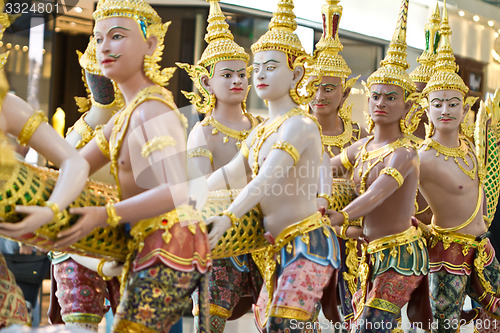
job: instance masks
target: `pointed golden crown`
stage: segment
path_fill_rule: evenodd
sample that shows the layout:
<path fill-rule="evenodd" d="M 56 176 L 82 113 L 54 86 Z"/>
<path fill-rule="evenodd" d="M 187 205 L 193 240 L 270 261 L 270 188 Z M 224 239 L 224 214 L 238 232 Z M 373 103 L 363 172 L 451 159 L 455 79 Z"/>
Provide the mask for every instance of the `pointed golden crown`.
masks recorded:
<path fill-rule="evenodd" d="M 409 0 L 403 0 L 402 3 L 398 23 L 388 50 L 386 57 L 381 62 L 381 67 L 371 75 L 367 80 L 368 89 L 373 84 L 388 84 L 400 86 L 406 93 L 410 94 L 416 91 L 416 87 L 415 85 L 406 71 L 409 67 L 407 60 L 407 49 L 406 38 L 407 22 L 408 6 Z"/>
<path fill-rule="evenodd" d="M 457 90 L 462 92 L 464 96 L 468 93 L 469 89 L 465 84 L 461 77 L 457 74 L 458 68 L 455 62 L 455 58 L 453 52 L 450 41 L 451 29 L 449 25 L 447 8 L 446 7 L 446 0 L 444 0 L 444 4 L 443 17 L 440 30 L 441 36 L 441 41 L 438 50 L 437 60 L 434 69 L 435 72 L 429 81 L 423 92 L 425 96 L 431 92 L 439 90 Z"/>
<path fill-rule="evenodd" d="M 116 16 L 123 17 L 128 17 L 142 22 L 147 26 L 155 24 L 161 24 L 161 18 L 151 6 L 143 0 L 100 0 L 94 13 L 93 12 L 93 17 L 96 22 L 102 19 Z"/>
<path fill-rule="evenodd" d="M 420 65 L 409 75 L 414 82 L 420 82 L 427 83 L 434 72 L 434 65 L 435 65 L 440 36 L 439 31 L 441 19 L 438 3 L 436 3 L 435 9 L 428 22 L 425 26 L 425 31 L 426 47 L 417 60 Z"/>
<path fill-rule="evenodd" d="M 322 8 L 323 30 L 323 34 L 320 40 L 316 45 L 316 49 L 314 55 L 315 63 L 310 74 L 316 76 L 322 75 L 325 76 L 339 77 L 344 79 L 348 77 L 352 72 L 346 63 L 344 59 L 339 53 L 343 48 L 338 35 L 338 28 L 342 13 L 342 8 L 339 4 L 338 6 L 339 0 L 326 0 L 326 4 Z"/>
<path fill-rule="evenodd" d="M 207 32 L 205 36 L 205 40 L 208 45 L 204 51 L 198 63 L 199 66 L 208 67 L 214 65 L 219 61 L 230 60 L 242 60 L 246 63 L 248 63 L 250 57 L 241 46 L 236 43 L 227 23 L 219 4 L 219 0 L 207 0 L 210 4 L 210 11 L 208 21 Z"/>
<path fill-rule="evenodd" d="M 293 12 L 294 7 L 293 0 L 279 0 L 277 10 L 273 13 L 273 17 L 269 24 L 269 29 L 265 34 L 260 37 L 258 41 L 251 46 L 252 51 L 254 54 L 261 51 L 272 50 L 280 51 L 296 57 L 306 55 L 306 53 L 297 35 L 294 33 L 297 27 L 297 24 L 295 20 L 296 16 Z"/>

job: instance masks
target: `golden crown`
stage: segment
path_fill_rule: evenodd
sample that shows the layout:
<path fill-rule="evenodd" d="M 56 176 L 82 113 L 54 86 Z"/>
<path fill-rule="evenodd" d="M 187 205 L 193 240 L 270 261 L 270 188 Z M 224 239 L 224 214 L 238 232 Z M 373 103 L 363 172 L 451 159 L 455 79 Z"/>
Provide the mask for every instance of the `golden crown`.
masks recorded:
<path fill-rule="evenodd" d="M 422 53 L 417 60 L 420 65 L 409 75 L 414 82 L 420 82 L 427 83 L 434 72 L 434 65 L 436 61 L 436 55 L 440 37 L 439 31 L 441 19 L 439 9 L 438 3 L 437 3 L 434 11 L 425 27 L 426 48 Z"/>
<path fill-rule="evenodd" d="M 402 3 L 398 23 L 388 50 L 386 57 L 381 62 L 381 67 L 371 75 L 367 80 L 368 89 L 373 84 L 388 84 L 400 86 L 408 95 L 416 91 L 416 87 L 415 85 L 406 71 L 409 67 L 407 60 L 407 49 L 406 38 L 407 22 L 408 6 L 409 0 L 402 0 Z"/>
<path fill-rule="evenodd" d="M 93 15 L 94 20 L 98 21 L 102 19 L 117 16 L 122 17 L 126 17 L 142 21 L 147 26 L 157 24 L 161 24 L 161 18 L 151 6 L 143 0 L 100 0 Z"/>
<path fill-rule="evenodd" d="M 207 32 L 205 36 L 205 40 L 208 45 L 197 64 L 206 68 L 213 65 L 220 61 L 229 60 L 242 60 L 248 64 L 249 56 L 241 46 L 234 42 L 234 38 L 231 32 L 219 5 L 219 0 L 207 0 L 210 4 L 210 11 L 208 21 Z"/>
<path fill-rule="evenodd" d="M 261 51 L 272 50 L 276 50 L 298 57 L 306 54 L 306 53 L 297 35 L 294 33 L 297 27 L 297 24 L 295 20 L 296 16 L 293 12 L 294 7 L 293 0 L 279 0 L 277 9 L 273 14 L 273 16 L 269 24 L 269 29 L 265 34 L 260 37 L 258 41 L 251 46 L 252 51 L 254 54 Z"/>
<path fill-rule="evenodd" d="M 442 21 L 440 30 L 441 36 L 441 41 L 438 50 L 437 60 L 434 69 L 435 72 L 431 78 L 423 91 L 424 95 L 427 95 L 431 92 L 441 90 L 457 90 L 462 92 L 464 96 L 468 93 L 469 89 L 465 84 L 461 77 L 457 74 L 458 68 L 455 62 L 455 58 L 453 52 L 450 41 L 451 29 L 449 25 L 447 8 L 446 7 L 446 0 L 444 0 L 443 20 Z"/>
<path fill-rule="evenodd" d="M 323 34 L 320 40 L 316 45 L 316 49 L 314 53 L 315 64 L 312 68 L 310 75 L 318 76 L 321 75 L 326 76 L 339 77 L 344 79 L 348 77 L 352 72 L 346 63 L 344 59 L 339 53 L 343 48 L 338 35 L 338 28 L 342 13 L 342 8 L 339 4 L 338 6 L 339 0 L 326 0 L 326 4 L 322 6 Z"/>

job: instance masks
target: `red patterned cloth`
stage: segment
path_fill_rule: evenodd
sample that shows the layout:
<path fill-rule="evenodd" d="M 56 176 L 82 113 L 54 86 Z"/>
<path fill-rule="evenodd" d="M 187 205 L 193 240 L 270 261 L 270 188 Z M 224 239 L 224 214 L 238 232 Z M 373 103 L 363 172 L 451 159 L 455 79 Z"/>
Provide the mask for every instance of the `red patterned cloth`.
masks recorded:
<path fill-rule="evenodd" d="M 118 279 L 115 278 L 109 281 L 105 281 L 95 272 L 79 264 L 71 258 L 63 262 L 54 265 L 54 277 L 57 283 L 57 289 L 56 294 L 61 310 L 62 318 L 64 322 L 76 322 L 99 323 L 104 315 L 110 308 L 104 304 L 105 298 L 109 300 L 114 313 L 119 302 L 120 296 L 120 287 Z"/>
<path fill-rule="evenodd" d="M 30 324 L 30 320 L 24 296 L 20 288 L 18 287 L 14 276 L 7 267 L 4 256 L 0 254 L 0 328 L 4 328 L 11 325 L 17 324 L 21 325 Z"/>

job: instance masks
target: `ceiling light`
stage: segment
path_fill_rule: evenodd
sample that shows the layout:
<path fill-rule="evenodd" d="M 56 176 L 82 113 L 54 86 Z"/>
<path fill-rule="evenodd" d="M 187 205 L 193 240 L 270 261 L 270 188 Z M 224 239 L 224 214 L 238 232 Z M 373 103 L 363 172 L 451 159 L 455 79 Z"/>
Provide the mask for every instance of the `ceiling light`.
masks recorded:
<path fill-rule="evenodd" d="M 474 15 L 473 18 L 474 21 L 477 22 L 480 20 L 479 16 L 478 15 Z"/>
<path fill-rule="evenodd" d="M 78 13 L 81 13 L 83 10 L 81 7 L 77 6 L 75 8 L 74 6 L 74 10 Z"/>
<path fill-rule="evenodd" d="M 488 23 L 489 26 L 492 27 L 494 26 L 494 22 L 491 20 L 489 20 Z"/>
<path fill-rule="evenodd" d="M 461 17 L 465 16 L 465 12 L 461 10 L 458 12 L 458 13 L 460 17 Z"/>
<path fill-rule="evenodd" d="M 494 35 L 495 38 L 498 38 L 500 35 L 498 32 L 495 32 Z"/>

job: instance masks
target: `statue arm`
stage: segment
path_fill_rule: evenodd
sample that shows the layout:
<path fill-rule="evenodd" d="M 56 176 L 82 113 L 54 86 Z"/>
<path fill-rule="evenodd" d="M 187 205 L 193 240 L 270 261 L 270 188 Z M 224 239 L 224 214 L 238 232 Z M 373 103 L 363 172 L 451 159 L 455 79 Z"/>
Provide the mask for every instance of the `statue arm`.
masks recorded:
<path fill-rule="evenodd" d="M 202 125 L 198 122 L 192 130 L 189 135 L 187 143 L 187 149 L 188 157 L 193 165 L 194 165 L 200 170 L 203 175 L 210 175 L 213 171 L 213 156 L 205 136 Z"/>
<path fill-rule="evenodd" d="M 349 216 L 351 220 L 359 218 L 366 215 L 379 206 L 397 190 L 399 189 L 400 185 L 395 178 L 386 174 L 380 174 L 364 193 L 354 200 L 343 209 Z M 405 180 L 410 173 L 418 172 L 418 160 L 416 152 L 414 150 L 400 148 L 395 151 L 388 167 L 396 169 Z"/>
<path fill-rule="evenodd" d="M 332 168 L 330 163 L 330 159 L 328 153 L 324 152 L 322 162 L 320 169 L 320 173 L 318 191 L 318 195 L 326 195 L 331 197 L 332 191 L 332 184 L 333 180 L 332 175 Z M 322 197 L 318 197 L 318 207 L 324 207 L 328 209 L 330 205 L 330 202 L 326 202 L 326 198 Z"/>

